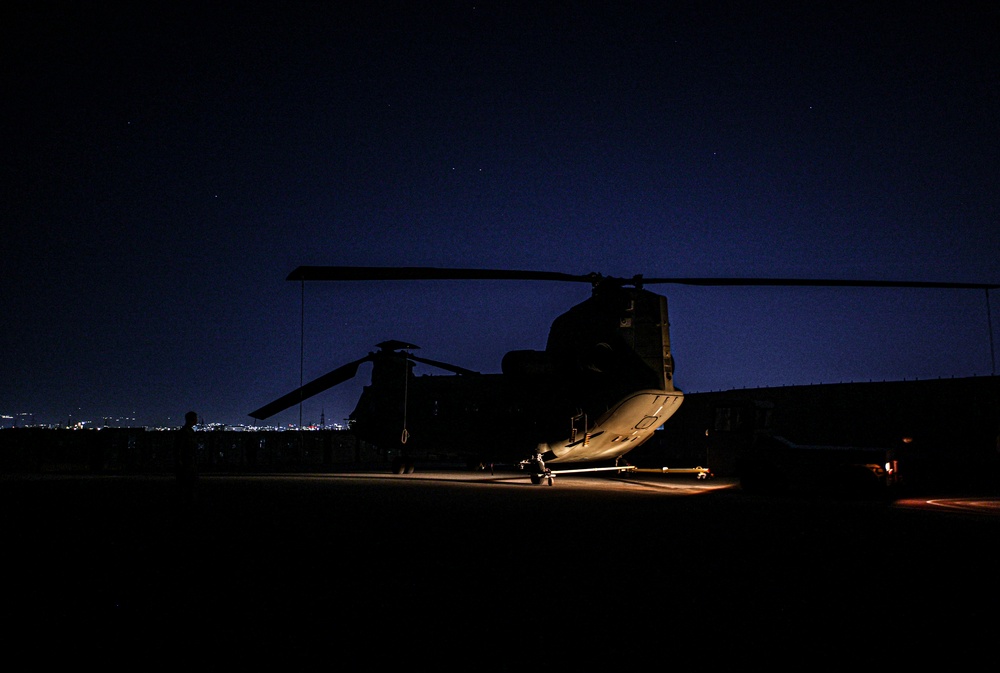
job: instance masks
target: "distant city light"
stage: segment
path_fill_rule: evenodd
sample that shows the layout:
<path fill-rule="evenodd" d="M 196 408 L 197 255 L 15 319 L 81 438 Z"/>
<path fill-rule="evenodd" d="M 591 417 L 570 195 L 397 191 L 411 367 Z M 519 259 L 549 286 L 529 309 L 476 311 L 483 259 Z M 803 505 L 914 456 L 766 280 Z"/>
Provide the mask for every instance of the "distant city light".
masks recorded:
<path fill-rule="evenodd" d="M 75 420 L 72 415 L 64 422 L 52 422 L 36 421 L 34 412 L 0 413 L 0 428 L 35 428 L 81 430 L 94 430 L 124 428 L 143 428 L 149 430 L 176 430 L 178 425 L 172 424 L 169 418 L 167 424 L 151 424 L 140 423 L 136 416 L 103 416 L 99 422 L 88 419 Z M 218 422 L 200 423 L 194 428 L 199 431 L 246 431 L 250 432 L 271 431 L 298 431 L 347 430 L 349 425 L 340 423 L 321 423 L 311 422 L 300 425 L 293 423 L 282 425 L 264 425 L 230 424 Z"/>

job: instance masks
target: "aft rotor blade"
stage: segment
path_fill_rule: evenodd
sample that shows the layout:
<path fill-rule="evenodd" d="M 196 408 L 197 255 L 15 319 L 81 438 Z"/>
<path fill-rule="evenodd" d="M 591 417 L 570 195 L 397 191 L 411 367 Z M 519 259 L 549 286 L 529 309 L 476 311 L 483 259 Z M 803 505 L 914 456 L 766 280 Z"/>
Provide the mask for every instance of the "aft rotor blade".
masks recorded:
<path fill-rule="evenodd" d="M 760 278 L 641 278 L 642 284 L 663 284 L 667 283 L 706 286 L 804 286 L 827 287 L 884 287 L 915 288 L 970 289 L 997 289 L 1000 284 L 949 282 L 870 280 L 832 279 Z"/>
<path fill-rule="evenodd" d="M 300 266 L 290 273 L 286 280 L 333 281 L 395 280 L 530 280 L 580 282 L 593 282 L 596 274 L 578 275 L 539 271 L 448 268 L 426 267 L 368 267 L 346 266 Z"/>
<path fill-rule="evenodd" d="M 342 366 L 316 379 L 249 414 L 253 418 L 260 420 L 268 418 L 308 398 L 346 381 L 354 377 L 360 365 L 372 359 L 372 354 Z"/>
<path fill-rule="evenodd" d="M 700 286 L 802 286 L 825 287 L 879 287 L 965 289 L 979 289 L 990 290 L 1000 288 L 1000 284 L 985 283 L 846 279 L 758 278 L 742 277 L 717 278 L 701 277 L 671 277 L 645 278 L 640 275 L 618 279 L 595 273 L 583 274 L 571 274 L 543 271 L 418 267 L 305 266 L 300 266 L 290 273 L 286 280 L 345 281 L 388 280 L 529 280 L 596 283 L 603 282 L 638 285 L 649 284 L 680 284 Z"/>

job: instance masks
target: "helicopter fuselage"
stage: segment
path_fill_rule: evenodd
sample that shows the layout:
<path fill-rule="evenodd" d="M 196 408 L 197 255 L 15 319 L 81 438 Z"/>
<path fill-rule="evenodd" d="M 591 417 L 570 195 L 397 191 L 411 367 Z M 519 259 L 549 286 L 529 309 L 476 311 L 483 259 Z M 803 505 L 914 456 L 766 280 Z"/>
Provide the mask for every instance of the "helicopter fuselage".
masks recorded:
<path fill-rule="evenodd" d="M 350 419 L 357 435 L 386 449 L 413 452 L 477 454 L 481 462 L 506 462 L 532 456 L 541 463 L 577 463 L 615 460 L 644 443 L 680 407 L 684 394 L 673 386 L 673 360 L 670 350 L 666 303 L 662 296 L 639 289 L 614 287 L 604 289 L 554 320 L 545 351 L 522 350 L 509 352 L 502 361 L 503 374 L 413 375 L 409 353 L 388 354 L 375 360 L 371 386 L 367 387 Z"/>

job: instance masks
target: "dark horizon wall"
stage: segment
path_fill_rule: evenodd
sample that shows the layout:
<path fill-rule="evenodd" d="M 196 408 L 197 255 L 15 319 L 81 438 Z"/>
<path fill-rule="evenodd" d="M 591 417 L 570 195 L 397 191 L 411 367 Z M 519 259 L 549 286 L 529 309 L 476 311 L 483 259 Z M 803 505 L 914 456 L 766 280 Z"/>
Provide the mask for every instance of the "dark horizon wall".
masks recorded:
<path fill-rule="evenodd" d="M 680 409 L 665 425 L 648 447 L 639 447 L 644 459 L 689 462 L 706 461 L 706 431 L 713 427 L 714 408 L 729 401 L 753 402 L 771 407 L 771 433 L 800 444 L 892 448 L 910 447 L 912 451 L 954 459 L 997 460 L 1000 450 L 1000 376 L 862 383 L 824 384 L 749 389 L 687 394 Z"/>

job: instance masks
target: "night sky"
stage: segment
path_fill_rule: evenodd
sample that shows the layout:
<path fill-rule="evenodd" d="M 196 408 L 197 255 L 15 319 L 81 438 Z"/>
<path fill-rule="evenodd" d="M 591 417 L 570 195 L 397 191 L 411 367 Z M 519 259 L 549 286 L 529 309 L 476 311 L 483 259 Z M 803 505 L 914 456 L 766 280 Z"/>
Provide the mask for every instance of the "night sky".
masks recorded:
<path fill-rule="evenodd" d="M 306 283 L 304 336 L 300 329 L 303 287 L 285 279 L 299 265 L 423 266 L 536 270 L 619 276 L 730 276 L 1000 282 L 1000 10 L 995 2 L 915 3 L 841 2 L 758 3 L 574 2 L 152 2 L 138 3 L 13 1 L 0 8 L 3 102 L 0 414 L 49 423 L 124 417 L 138 424 L 179 425 L 190 408 L 208 422 L 247 423 L 249 412 L 300 385 L 309 380 L 397 338 L 421 346 L 415 354 L 491 374 L 509 349 L 543 348 L 552 319 L 590 294 L 587 284 L 508 281 Z M 776 385 L 989 375 L 993 369 L 985 291 L 919 289 L 705 288 L 658 284 L 669 301 L 677 386 L 687 392 Z M 303 421 L 343 422 L 371 372 L 366 364 L 354 380 L 304 403 Z M 990 293 L 994 337 L 1000 342 L 1000 292 Z M 270 420 L 297 424 L 298 406 Z"/>

